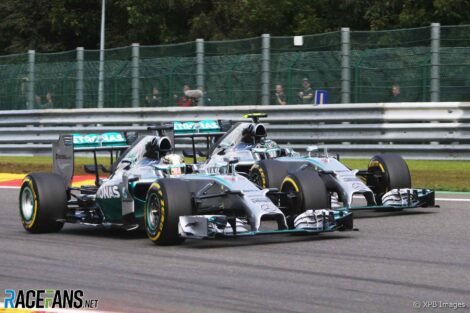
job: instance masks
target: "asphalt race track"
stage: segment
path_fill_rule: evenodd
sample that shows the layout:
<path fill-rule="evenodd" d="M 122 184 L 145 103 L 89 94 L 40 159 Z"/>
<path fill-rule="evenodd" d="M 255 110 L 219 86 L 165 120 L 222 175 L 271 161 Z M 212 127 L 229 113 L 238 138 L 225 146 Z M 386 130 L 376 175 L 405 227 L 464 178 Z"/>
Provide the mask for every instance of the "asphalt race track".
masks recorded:
<path fill-rule="evenodd" d="M 369 213 L 356 218 L 355 225 L 360 231 L 314 236 L 268 236 L 218 241 L 186 241 L 185 245 L 174 247 L 156 247 L 141 233 L 127 233 L 67 224 L 59 234 L 31 235 L 26 233 L 20 223 L 17 206 L 18 189 L 2 190 L 0 192 L 0 289 L 7 289 L 83 289 L 86 298 L 99 300 L 99 310 L 126 312 L 392 312 L 435 312 L 470 311 L 470 196 L 459 194 L 439 194 L 437 198 L 467 199 L 467 201 L 437 201 L 441 208 L 422 209 L 395 214 L 384 214 Z M 464 303 L 467 307 L 456 310 L 423 307 L 433 301 Z"/>

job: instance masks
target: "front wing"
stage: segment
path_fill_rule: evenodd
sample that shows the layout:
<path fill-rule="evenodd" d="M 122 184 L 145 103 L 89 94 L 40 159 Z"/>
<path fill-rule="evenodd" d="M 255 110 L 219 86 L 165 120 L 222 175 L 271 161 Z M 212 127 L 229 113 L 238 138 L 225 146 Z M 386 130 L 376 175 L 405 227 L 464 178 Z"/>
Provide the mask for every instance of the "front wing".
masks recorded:
<path fill-rule="evenodd" d="M 236 218 L 231 218 L 224 215 L 205 215 L 183 216 L 179 217 L 179 235 L 184 238 L 199 239 L 229 238 L 246 236 L 265 235 L 294 233 L 311 234 L 316 234 L 326 232 L 353 230 L 353 214 L 345 210 L 338 211 L 326 210 L 308 210 L 295 218 L 295 228 L 289 229 L 263 230 L 252 230 L 250 226 L 244 219 Z"/>
<path fill-rule="evenodd" d="M 379 205 L 352 206 L 347 209 L 354 211 L 363 210 L 390 211 L 398 211 L 406 209 L 410 209 L 432 207 L 438 207 L 435 203 L 435 191 L 428 189 L 396 189 L 386 193 L 389 195 L 384 198 L 383 204 Z"/>

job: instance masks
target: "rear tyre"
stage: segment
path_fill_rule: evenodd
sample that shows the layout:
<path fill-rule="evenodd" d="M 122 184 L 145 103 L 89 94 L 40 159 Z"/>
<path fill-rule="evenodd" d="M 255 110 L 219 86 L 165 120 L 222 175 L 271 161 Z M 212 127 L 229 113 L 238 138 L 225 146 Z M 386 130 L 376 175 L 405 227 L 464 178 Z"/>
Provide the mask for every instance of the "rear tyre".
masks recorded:
<path fill-rule="evenodd" d="M 289 228 L 293 228 L 293 220 L 295 216 L 302 213 L 307 210 L 323 209 L 327 209 L 330 207 L 328 193 L 325 185 L 318 173 L 312 170 L 305 170 L 289 174 L 284 180 L 280 190 L 286 194 L 285 201 L 281 204 L 286 208 L 284 213 L 288 216 L 288 223 Z"/>
<path fill-rule="evenodd" d="M 390 154 L 384 154 L 372 157 L 369 163 L 368 172 L 372 174 L 367 176 L 367 185 L 371 187 L 375 194 L 377 203 L 380 204 L 382 203 L 381 199 L 384 194 L 392 189 L 405 188 L 411 188 L 411 177 L 409 169 L 404 159 L 400 155 Z"/>
<path fill-rule="evenodd" d="M 20 217 L 24 228 L 31 233 L 48 233 L 57 232 L 61 230 L 64 224 L 65 215 L 67 207 L 67 191 L 65 183 L 63 179 L 60 175 L 53 173 L 30 173 L 24 179 L 20 190 L 19 201 L 19 205 Z"/>
<path fill-rule="evenodd" d="M 180 237 L 178 232 L 179 216 L 191 215 L 192 209 L 192 203 L 190 191 L 188 185 L 183 181 L 169 178 L 165 178 L 159 180 L 151 185 L 147 193 L 144 215 L 144 220 L 146 232 L 150 240 L 158 245 L 174 245 L 181 244 L 185 239 Z"/>
<path fill-rule="evenodd" d="M 287 165 L 283 162 L 275 160 L 262 160 L 254 164 L 250 170 L 249 174 L 249 178 L 252 182 L 256 184 L 262 188 L 276 188 L 280 189 L 282 183 L 284 179 L 288 173 L 288 169 Z"/>

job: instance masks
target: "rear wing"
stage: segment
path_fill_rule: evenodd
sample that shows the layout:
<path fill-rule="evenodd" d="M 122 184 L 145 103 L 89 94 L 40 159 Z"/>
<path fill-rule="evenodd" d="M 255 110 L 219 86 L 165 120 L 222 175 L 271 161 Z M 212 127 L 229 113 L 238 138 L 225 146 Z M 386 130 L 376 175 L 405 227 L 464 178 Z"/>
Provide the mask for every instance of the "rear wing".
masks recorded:
<path fill-rule="evenodd" d="M 191 138 L 191 151 L 182 150 L 184 156 L 193 158 L 193 163 L 196 164 L 198 152 L 196 148 L 196 138 L 204 138 L 206 143 L 206 151 L 209 151 L 212 145 L 230 129 L 233 125 L 232 121 L 218 120 L 204 120 L 195 122 L 191 121 L 183 122 L 174 121 L 174 138 Z"/>
<path fill-rule="evenodd" d="M 70 186 L 74 175 L 74 160 L 75 152 L 93 152 L 95 175 L 95 184 L 98 185 L 99 179 L 97 155 L 97 151 L 106 151 L 110 153 L 110 168 L 114 162 L 114 158 L 118 159 L 118 154 L 127 149 L 129 146 L 128 140 L 125 135 L 118 132 L 106 132 L 108 133 L 96 134 L 78 134 L 60 135 L 58 140 L 54 142 L 52 147 L 53 155 L 53 171 L 62 177 L 66 186 Z"/>
<path fill-rule="evenodd" d="M 219 120 L 220 121 L 214 120 L 204 120 L 195 122 L 190 121 L 184 122 L 175 121 L 173 125 L 174 125 L 174 129 L 175 135 L 191 134 L 208 133 L 215 133 L 222 132 L 222 126 L 223 122 Z"/>
<path fill-rule="evenodd" d="M 84 150 L 84 148 L 112 147 L 128 147 L 128 142 L 124 134 L 117 132 L 107 132 L 102 134 L 72 134 L 74 150 Z"/>

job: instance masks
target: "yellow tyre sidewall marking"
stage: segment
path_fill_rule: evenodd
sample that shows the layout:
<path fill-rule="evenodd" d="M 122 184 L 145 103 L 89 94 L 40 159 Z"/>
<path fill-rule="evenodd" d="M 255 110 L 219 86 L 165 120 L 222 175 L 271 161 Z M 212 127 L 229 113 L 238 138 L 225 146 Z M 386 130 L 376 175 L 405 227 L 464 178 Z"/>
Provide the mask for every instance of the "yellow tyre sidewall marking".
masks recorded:
<path fill-rule="evenodd" d="M 382 172 L 382 173 L 386 173 L 385 172 L 384 166 L 381 163 L 380 161 L 376 160 L 371 160 L 369 164 L 369 168 L 374 167 L 379 167 Z"/>
<path fill-rule="evenodd" d="M 33 211 L 33 215 L 30 221 L 29 222 L 24 219 L 23 211 L 22 213 L 21 211 L 22 222 L 25 227 L 29 229 L 33 227 L 37 217 L 38 203 L 38 199 L 34 187 L 33 183 L 29 178 L 25 178 L 23 181 L 23 185 L 26 183 L 31 191 L 33 196 L 34 202 Z M 23 208 L 20 209 L 23 210 Z"/>
<path fill-rule="evenodd" d="M 374 160 L 369 163 L 369 168 L 374 167 L 379 167 L 382 173 L 385 174 L 385 169 L 381 162 L 377 160 Z M 389 190 L 388 185 L 385 189 L 385 192 L 388 192 Z"/>
<path fill-rule="evenodd" d="M 286 177 L 282 183 L 281 186 L 281 190 L 283 189 L 284 185 L 284 184 L 288 182 L 292 184 L 296 192 L 300 192 L 300 189 L 295 181 L 290 177 Z"/>
<path fill-rule="evenodd" d="M 253 169 L 258 171 L 261 181 L 261 186 L 259 187 L 266 188 L 267 188 L 266 177 L 265 173 L 263 169 L 264 168 L 259 167 L 258 163 L 253 166 Z"/>
<path fill-rule="evenodd" d="M 165 216 L 165 203 L 163 199 L 163 194 L 159 183 L 153 183 L 150 188 L 150 189 L 154 189 L 155 188 L 160 201 L 160 217 L 159 224 L 156 228 L 155 231 L 155 235 L 152 236 L 148 231 L 147 233 L 149 238 L 153 241 L 157 241 L 161 235 L 164 226 Z M 147 218 L 147 211 L 144 217 L 146 221 Z"/>
<path fill-rule="evenodd" d="M 382 164 L 379 162 L 378 164 L 383 174 L 384 172 L 385 174 L 385 170 Z"/>

